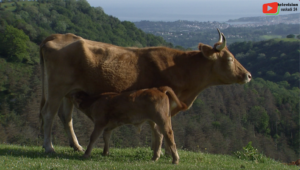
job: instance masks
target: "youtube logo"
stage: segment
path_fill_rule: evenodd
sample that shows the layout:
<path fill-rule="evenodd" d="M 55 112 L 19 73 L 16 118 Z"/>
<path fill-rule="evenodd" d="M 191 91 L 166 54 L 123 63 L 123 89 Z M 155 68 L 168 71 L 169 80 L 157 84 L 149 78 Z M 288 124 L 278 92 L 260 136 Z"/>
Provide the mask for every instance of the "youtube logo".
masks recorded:
<path fill-rule="evenodd" d="M 269 3 L 263 4 L 263 13 L 268 14 L 276 14 L 278 11 L 278 3 L 276 2 L 272 2 L 274 3 Z"/>

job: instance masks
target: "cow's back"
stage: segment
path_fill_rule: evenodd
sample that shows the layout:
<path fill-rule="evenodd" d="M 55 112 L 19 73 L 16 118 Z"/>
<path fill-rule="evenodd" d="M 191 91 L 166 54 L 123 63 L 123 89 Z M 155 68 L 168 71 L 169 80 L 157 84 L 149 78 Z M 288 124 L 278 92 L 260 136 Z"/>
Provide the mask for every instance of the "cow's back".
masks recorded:
<path fill-rule="evenodd" d="M 173 57 L 169 57 L 160 58 L 165 55 L 167 48 L 158 49 L 152 48 L 137 49 L 139 48 L 125 48 L 104 43 L 87 40 L 72 34 L 54 34 L 45 39 L 41 46 L 42 46 L 42 53 L 45 60 L 46 72 L 62 85 L 69 85 L 70 90 L 78 89 L 93 94 L 111 91 L 112 92 L 121 92 L 121 91 L 147 88 L 156 86 L 165 85 L 167 80 L 162 77 L 161 70 L 164 70 L 171 61 Z M 158 82 L 161 84 L 156 84 Z"/>

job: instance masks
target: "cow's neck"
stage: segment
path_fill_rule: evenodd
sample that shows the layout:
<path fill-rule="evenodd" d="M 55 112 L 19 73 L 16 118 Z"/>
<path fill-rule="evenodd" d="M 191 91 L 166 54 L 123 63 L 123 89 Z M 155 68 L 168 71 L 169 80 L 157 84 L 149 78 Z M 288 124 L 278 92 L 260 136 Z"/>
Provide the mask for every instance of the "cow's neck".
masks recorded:
<path fill-rule="evenodd" d="M 180 100 L 184 102 L 189 106 L 191 105 L 199 93 L 206 88 L 213 85 L 216 85 L 213 74 L 212 70 L 213 66 L 213 61 L 210 60 L 204 57 L 201 52 L 191 51 L 193 52 L 187 52 L 183 55 L 178 56 L 174 56 L 174 60 L 177 66 L 173 69 L 180 69 L 176 71 L 181 73 L 176 75 L 177 77 L 169 80 L 173 80 L 172 85 L 173 85 L 173 89 L 178 96 Z M 173 77 L 175 75 L 169 75 Z"/>

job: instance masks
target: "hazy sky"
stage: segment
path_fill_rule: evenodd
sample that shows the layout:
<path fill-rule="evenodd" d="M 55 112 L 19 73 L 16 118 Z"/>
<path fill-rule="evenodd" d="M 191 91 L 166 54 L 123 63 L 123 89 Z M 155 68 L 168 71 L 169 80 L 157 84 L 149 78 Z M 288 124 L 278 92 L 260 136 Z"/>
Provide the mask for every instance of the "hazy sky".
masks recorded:
<path fill-rule="evenodd" d="M 297 11 L 300 17 L 300 0 L 282 0 L 278 1 L 264 0 L 147 0 L 149 1 L 138 0 L 87 0 L 91 6 L 97 7 L 99 6 L 103 8 L 106 14 L 114 16 L 122 20 L 136 21 L 143 20 L 150 20 L 173 21 L 181 19 L 185 20 L 189 20 L 196 21 L 194 20 L 203 21 L 213 20 L 218 21 L 226 21 L 229 19 L 234 19 L 242 17 L 255 16 L 266 16 L 262 12 L 262 5 L 265 3 L 277 2 L 280 3 L 294 3 L 299 5 Z M 297 12 L 284 12 L 280 11 L 278 15 L 286 14 L 295 13 Z"/>

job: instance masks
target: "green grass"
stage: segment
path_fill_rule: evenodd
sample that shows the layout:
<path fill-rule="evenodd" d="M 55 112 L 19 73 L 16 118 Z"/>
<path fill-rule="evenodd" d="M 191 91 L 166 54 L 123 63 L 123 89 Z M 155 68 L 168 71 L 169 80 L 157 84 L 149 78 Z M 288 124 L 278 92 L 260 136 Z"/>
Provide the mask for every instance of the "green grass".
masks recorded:
<path fill-rule="evenodd" d="M 277 38 L 273 40 L 278 41 L 291 42 L 298 42 L 296 41 L 300 42 L 300 39 L 292 38 Z"/>
<path fill-rule="evenodd" d="M 241 160 L 233 156 L 225 155 L 217 155 L 204 153 L 179 150 L 180 161 L 178 165 L 171 165 L 172 158 L 163 156 L 156 162 L 151 161 L 152 151 L 148 148 L 130 148 L 122 149 L 110 148 L 111 155 L 106 157 L 101 155 L 103 149 L 95 148 L 92 153 L 92 157 L 88 159 L 82 159 L 83 153 L 75 152 L 70 147 L 55 147 L 57 153 L 53 154 L 45 154 L 41 146 L 24 146 L 0 144 L 0 169 L 53 169 L 81 169 L 79 170 L 88 169 L 146 169 L 176 169 L 180 170 L 187 169 L 205 169 L 220 170 L 226 169 L 230 170 L 235 169 L 247 169 L 282 170 L 287 169 L 291 170 L 293 169 L 298 170 L 299 167 L 284 165 L 266 157 L 264 163 L 257 163 L 250 161 Z"/>
<path fill-rule="evenodd" d="M 7 11 L 12 11 L 16 9 L 15 2 L 5 2 L 7 3 L 2 3 L 1 7 L 5 9 Z"/>

